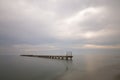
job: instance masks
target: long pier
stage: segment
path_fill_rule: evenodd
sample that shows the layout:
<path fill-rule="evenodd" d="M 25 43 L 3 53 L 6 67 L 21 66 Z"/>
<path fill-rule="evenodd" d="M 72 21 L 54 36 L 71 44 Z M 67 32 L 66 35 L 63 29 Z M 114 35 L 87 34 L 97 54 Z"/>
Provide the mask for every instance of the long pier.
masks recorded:
<path fill-rule="evenodd" d="M 72 60 L 73 56 L 71 55 L 62 56 L 60 55 L 22 55 L 20 56 L 33 57 L 46 58 L 51 59 L 55 59 L 68 60 Z"/>

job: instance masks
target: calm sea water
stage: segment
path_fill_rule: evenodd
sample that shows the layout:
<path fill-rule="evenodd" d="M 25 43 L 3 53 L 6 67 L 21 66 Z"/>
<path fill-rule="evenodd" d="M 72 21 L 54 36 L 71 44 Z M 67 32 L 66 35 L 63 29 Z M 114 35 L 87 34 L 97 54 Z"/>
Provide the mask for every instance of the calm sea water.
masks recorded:
<path fill-rule="evenodd" d="M 40 58 L 30 57 L 15 56 L 13 55 L 0 56 L 0 80 L 120 80 L 120 54 L 82 54 L 78 55 L 74 55 L 74 57 L 72 61 L 61 60 L 51 59 Z"/>

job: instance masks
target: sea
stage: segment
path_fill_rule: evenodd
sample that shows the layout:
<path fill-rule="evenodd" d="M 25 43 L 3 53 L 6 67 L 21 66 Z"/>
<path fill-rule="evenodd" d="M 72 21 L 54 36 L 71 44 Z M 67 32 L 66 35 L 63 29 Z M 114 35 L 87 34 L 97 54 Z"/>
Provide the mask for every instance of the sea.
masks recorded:
<path fill-rule="evenodd" d="M 80 53 L 82 54 L 78 54 L 74 55 L 73 53 L 73 58 L 72 60 L 68 60 L 50 59 L 45 58 L 29 57 L 25 57 L 18 55 L 0 55 L 0 80 L 120 80 L 120 54 L 110 53 L 93 53 L 95 54 L 89 53 Z"/>

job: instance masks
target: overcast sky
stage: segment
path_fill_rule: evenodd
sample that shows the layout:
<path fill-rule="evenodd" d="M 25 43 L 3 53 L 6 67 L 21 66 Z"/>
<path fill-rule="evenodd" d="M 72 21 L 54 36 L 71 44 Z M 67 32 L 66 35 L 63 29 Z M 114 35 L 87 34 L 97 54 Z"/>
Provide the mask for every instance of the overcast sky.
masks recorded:
<path fill-rule="evenodd" d="M 40 52 L 47 51 L 45 52 L 54 51 L 77 50 L 86 49 L 120 49 L 120 0 L 0 0 L 0 54 L 11 54 L 13 53 L 18 54 L 22 49 L 22 51 L 31 52 L 36 51 Z"/>

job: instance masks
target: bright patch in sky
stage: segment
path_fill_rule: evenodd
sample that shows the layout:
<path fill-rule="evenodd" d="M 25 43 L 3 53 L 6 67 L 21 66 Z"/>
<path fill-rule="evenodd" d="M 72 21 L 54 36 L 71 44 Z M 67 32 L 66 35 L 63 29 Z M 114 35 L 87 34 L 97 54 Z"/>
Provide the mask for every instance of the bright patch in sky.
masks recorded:
<path fill-rule="evenodd" d="M 85 32 L 85 36 L 84 34 L 85 38 L 89 38 L 87 39 L 94 37 L 95 35 L 95 33 L 91 32 L 87 32 L 86 34 Z"/>

